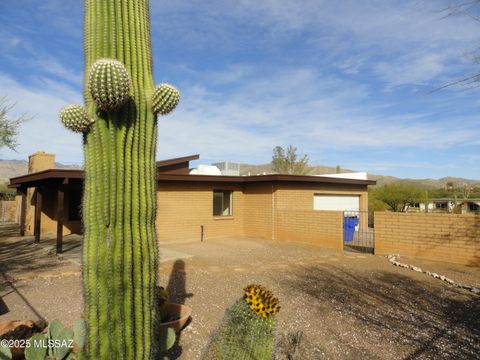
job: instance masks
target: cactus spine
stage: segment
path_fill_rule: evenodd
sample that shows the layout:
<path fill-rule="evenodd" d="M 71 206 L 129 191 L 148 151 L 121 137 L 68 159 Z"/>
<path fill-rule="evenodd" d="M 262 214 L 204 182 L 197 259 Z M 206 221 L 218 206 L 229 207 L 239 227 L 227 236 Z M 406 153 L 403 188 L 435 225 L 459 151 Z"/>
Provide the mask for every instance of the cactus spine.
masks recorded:
<path fill-rule="evenodd" d="M 154 291 L 156 282 L 157 252 L 155 225 L 156 198 L 155 189 L 155 158 L 157 131 L 156 116 L 150 107 L 154 87 L 153 83 L 148 0 L 84 0 L 85 32 L 84 36 L 85 56 L 85 84 L 84 89 L 85 111 L 77 106 L 61 113 L 61 120 L 72 130 L 83 132 L 85 159 L 85 182 L 83 206 L 84 235 L 83 254 L 83 281 L 85 304 L 86 338 L 82 356 L 87 359 L 152 359 L 156 353 L 158 341 L 154 333 L 157 314 Z"/>

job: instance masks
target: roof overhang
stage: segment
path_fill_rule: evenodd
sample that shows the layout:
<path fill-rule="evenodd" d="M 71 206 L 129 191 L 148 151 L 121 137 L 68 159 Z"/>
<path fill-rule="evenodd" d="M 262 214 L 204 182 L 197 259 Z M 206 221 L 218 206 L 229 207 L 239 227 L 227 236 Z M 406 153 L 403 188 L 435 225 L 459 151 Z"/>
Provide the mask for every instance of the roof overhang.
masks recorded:
<path fill-rule="evenodd" d="M 331 184 L 362 185 L 375 185 L 377 181 L 373 180 L 346 179 L 327 177 L 322 177 L 302 175 L 290 175 L 272 174 L 268 175 L 246 176 L 201 175 L 187 175 L 165 174 L 160 174 L 156 177 L 158 181 L 171 181 L 194 182 L 211 182 L 234 183 L 253 183 L 276 182 L 316 183 Z"/>
<path fill-rule="evenodd" d="M 48 181 L 54 180 L 71 179 L 84 179 L 84 170 L 62 169 L 49 169 L 38 172 L 11 178 L 9 186 L 10 188 L 27 187 L 35 187 Z"/>
<path fill-rule="evenodd" d="M 159 182 L 167 181 L 186 182 L 194 182 L 207 183 L 205 182 L 242 184 L 249 183 L 265 183 L 280 182 L 322 184 L 360 185 L 362 186 L 375 185 L 377 181 L 373 180 L 354 179 L 333 177 L 300 175 L 290 175 L 274 174 L 250 176 L 234 176 L 212 175 L 193 175 L 182 173 L 171 173 L 158 171 L 156 178 Z M 64 179 L 76 179 L 83 180 L 85 171 L 76 169 L 49 169 L 34 173 L 11 178 L 9 187 L 13 188 L 24 187 L 35 187 L 44 184 L 49 181 L 54 181 Z M 199 159 L 199 155 L 188 156 L 160 161 L 156 162 L 157 168 L 167 168 L 178 165 L 188 163 L 190 161 Z"/>
<path fill-rule="evenodd" d="M 191 155 L 177 158 L 162 160 L 156 162 L 156 166 L 159 167 L 174 165 L 176 164 L 183 163 L 195 160 L 198 160 L 200 156 L 199 154 L 194 154 L 196 155 Z"/>

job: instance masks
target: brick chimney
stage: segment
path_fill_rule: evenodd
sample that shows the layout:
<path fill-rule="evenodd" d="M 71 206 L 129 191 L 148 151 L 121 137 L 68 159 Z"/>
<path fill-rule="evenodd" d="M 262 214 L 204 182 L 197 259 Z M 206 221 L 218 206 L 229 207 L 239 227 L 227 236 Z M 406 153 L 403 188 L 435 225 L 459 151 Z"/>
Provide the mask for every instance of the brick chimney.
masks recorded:
<path fill-rule="evenodd" d="M 29 156 L 28 167 L 28 174 L 33 173 L 49 169 L 55 169 L 55 154 L 48 154 L 43 151 L 37 151 L 37 152 Z"/>

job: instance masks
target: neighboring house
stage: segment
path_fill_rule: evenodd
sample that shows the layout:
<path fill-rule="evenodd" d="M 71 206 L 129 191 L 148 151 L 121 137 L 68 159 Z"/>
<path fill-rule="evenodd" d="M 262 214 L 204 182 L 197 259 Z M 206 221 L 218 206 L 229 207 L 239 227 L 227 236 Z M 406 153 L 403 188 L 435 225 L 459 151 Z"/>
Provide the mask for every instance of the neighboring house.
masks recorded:
<path fill-rule="evenodd" d="M 467 213 L 480 213 L 480 199 L 467 199 L 469 200 L 464 200 L 460 202 L 459 207 L 460 205 L 461 212 L 462 214 Z"/>
<path fill-rule="evenodd" d="M 428 204 L 428 211 L 431 212 L 445 212 L 449 213 L 454 212 L 457 203 L 456 199 L 452 198 L 440 198 L 438 199 L 431 199 Z M 421 204 L 423 205 L 423 209 L 425 209 L 425 204 Z"/>
<path fill-rule="evenodd" d="M 406 207 L 406 212 L 426 212 L 426 208 L 428 212 L 442 212 L 449 213 L 454 212 L 456 205 L 456 200 L 452 198 L 441 198 L 437 199 L 431 199 L 427 204 L 423 203 L 414 203 L 408 204 L 407 209 Z"/>
<path fill-rule="evenodd" d="M 425 212 L 427 207 L 427 212 L 450 213 L 476 213 L 480 212 L 480 199 L 473 199 L 463 200 L 452 198 L 440 198 L 429 200 L 428 204 L 422 203 L 415 203 L 409 204 L 407 212 Z"/>
<path fill-rule="evenodd" d="M 180 158 L 157 161 L 157 232 L 159 240 L 198 239 L 219 236 L 248 236 L 272 239 L 285 239 L 311 242 L 338 248 L 337 242 L 333 245 L 333 237 L 342 233 L 342 210 L 368 210 L 368 185 L 374 185 L 376 181 L 314 176 L 284 175 L 279 174 L 248 176 L 190 175 L 189 161 L 198 160 L 199 154 Z M 29 174 L 10 179 L 10 186 L 16 188 L 22 203 L 21 226 L 24 234 L 35 234 L 39 240 L 40 232 L 56 233 L 59 238 L 64 234 L 81 232 L 80 204 L 83 181 L 83 170 L 54 169 L 54 155 L 39 152 L 29 156 Z M 332 225 L 333 231 L 324 227 Z"/>

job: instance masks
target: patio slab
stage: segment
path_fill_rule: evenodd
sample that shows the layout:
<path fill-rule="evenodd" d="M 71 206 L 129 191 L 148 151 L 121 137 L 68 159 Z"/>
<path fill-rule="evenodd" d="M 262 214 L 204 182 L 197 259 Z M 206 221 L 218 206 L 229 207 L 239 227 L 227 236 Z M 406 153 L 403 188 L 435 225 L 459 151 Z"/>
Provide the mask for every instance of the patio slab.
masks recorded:
<path fill-rule="evenodd" d="M 68 260 L 78 265 L 81 265 L 82 249 L 82 236 L 77 234 L 73 234 L 64 236 L 63 247 L 63 252 L 57 256 L 60 258 Z M 178 251 L 173 250 L 159 246 L 160 258 L 160 263 L 170 261 L 176 259 L 185 259 L 191 257 L 192 255 Z M 43 237 L 38 245 L 50 253 L 55 254 L 56 240 L 53 236 L 49 236 Z"/>

